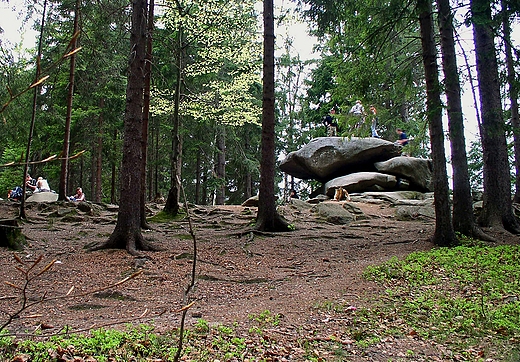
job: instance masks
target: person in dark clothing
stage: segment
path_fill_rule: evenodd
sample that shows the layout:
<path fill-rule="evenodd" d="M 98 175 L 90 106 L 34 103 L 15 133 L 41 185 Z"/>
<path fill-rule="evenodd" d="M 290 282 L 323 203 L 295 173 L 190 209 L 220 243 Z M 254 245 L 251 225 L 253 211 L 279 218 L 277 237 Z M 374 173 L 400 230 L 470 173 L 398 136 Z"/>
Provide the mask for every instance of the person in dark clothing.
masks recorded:
<path fill-rule="evenodd" d="M 27 190 L 30 191 L 34 192 L 37 188 L 37 180 L 32 178 L 28 173 L 27 175 L 25 185 Z"/>
<path fill-rule="evenodd" d="M 406 146 L 408 143 L 409 142 L 407 134 L 401 128 L 397 128 L 396 132 L 398 135 L 398 140 L 395 142 L 402 146 Z"/>
<path fill-rule="evenodd" d="M 329 114 L 324 117 L 323 121 L 327 129 L 327 136 L 329 137 L 333 137 L 337 135 L 337 131 L 338 125 L 334 117 L 335 113 L 335 108 L 331 109 Z"/>

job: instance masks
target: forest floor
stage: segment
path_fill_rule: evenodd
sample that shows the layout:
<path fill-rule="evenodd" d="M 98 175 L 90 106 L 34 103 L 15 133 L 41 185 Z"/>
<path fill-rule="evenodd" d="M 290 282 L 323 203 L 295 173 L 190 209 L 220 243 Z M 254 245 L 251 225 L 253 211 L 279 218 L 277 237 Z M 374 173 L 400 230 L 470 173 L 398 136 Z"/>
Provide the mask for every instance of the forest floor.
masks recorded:
<path fill-rule="evenodd" d="M 285 205 L 279 210 L 296 228 L 293 232 L 258 235 L 247 231 L 254 220 L 256 209 L 239 206 L 196 206 L 191 211 L 193 227 L 197 242 L 196 287 L 189 297 L 196 302 L 187 313 L 187 328 L 192 328 L 201 318 L 211 324 L 225 324 L 246 332 L 254 322 L 251 316 L 265 316 L 266 311 L 280 317 L 278 322 L 270 326 L 269 336 L 285 348 L 283 355 L 293 357 L 272 357 L 272 361 L 303 360 L 298 340 L 306 336 L 314 340 L 338 338 L 349 352 L 349 361 L 454 361 L 446 347 L 411 335 L 400 337 L 385 337 L 375 345 L 359 347 L 345 331 L 344 325 L 349 321 L 348 313 L 375 303 L 382 290 L 382 286 L 361 277 L 366 266 L 379 264 L 393 257 L 403 258 L 411 252 L 428 250 L 434 247 L 429 239 L 434 232 L 434 222 L 430 219 L 398 221 L 390 204 L 385 202 L 356 202 L 367 218 L 344 225 L 335 225 L 321 220 L 312 214 Z M 151 223 L 152 230 L 143 232 L 145 238 L 164 250 L 143 253 L 147 258 L 135 258 L 123 250 L 86 251 L 85 245 L 106 241 L 114 229 L 117 215 L 117 209 L 105 208 L 95 213 L 71 212 L 71 204 L 27 204 L 28 221 L 22 225 L 29 245 L 19 253 L 0 248 L 0 280 L 18 285 L 24 284 L 24 276 L 18 269 L 14 253 L 29 267 L 41 255 L 42 260 L 34 270 L 38 271 L 54 259 L 56 263 L 38 278 L 30 281 L 27 291 L 28 301 L 37 303 L 10 323 L 8 329 L 15 333 L 43 330 L 43 334 L 57 333 L 66 326 L 72 331 L 103 327 L 110 328 L 123 328 L 125 323 L 153 323 L 156 332 L 162 333 L 178 327 L 180 319 L 179 309 L 183 307 L 183 293 L 190 280 L 193 267 L 193 244 L 187 219 L 175 222 Z M 0 288 L 0 306 L 4 310 L 15 311 L 17 291 L 3 282 Z M 17 216 L 17 204 L 0 200 L 0 218 Z M 323 361 L 334 359 L 331 351 L 315 351 Z M 142 274 L 118 286 L 113 284 L 140 270 Z M 326 306 L 344 306 L 341 319 Z M 149 207 L 150 215 L 157 213 L 162 206 L 151 203 Z"/>

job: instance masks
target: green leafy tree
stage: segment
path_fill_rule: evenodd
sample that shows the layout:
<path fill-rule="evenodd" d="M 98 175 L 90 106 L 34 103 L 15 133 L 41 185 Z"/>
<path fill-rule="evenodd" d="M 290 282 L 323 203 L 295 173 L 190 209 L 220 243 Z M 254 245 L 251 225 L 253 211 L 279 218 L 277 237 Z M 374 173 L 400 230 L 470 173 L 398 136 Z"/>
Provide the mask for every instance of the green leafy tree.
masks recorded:
<path fill-rule="evenodd" d="M 309 71 L 313 61 L 303 61 L 298 53 L 293 55 L 293 39 L 287 37 L 284 42 L 284 53 L 277 59 L 276 86 L 276 116 L 277 120 L 275 129 L 278 136 L 276 154 L 282 154 L 286 155 L 290 152 L 295 151 L 310 140 L 311 136 L 311 130 L 309 124 L 302 109 L 305 107 L 305 91 L 307 87 L 304 81 L 306 76 Z M 284 174 L 284 182 L 283 199 L 286 200 L 291 189 L 297 189 L 296 181 L 294 177 Z"/>
<path fill-rule="evenodd" d="M 395 140 L 395 127 L 404 128 L 408 134 L 414 136 L 414 154 L 423 155 L 428 148 L 427 128 L 424 116 L 424 75 L 422 71 L 420 43 L 418 35 L 418 25 L 413 16 L 415 2 L 407 1 L 403 3 L 374 0 L 360 3 L 348 2 L 302 0 L 308 7 L 303 14 L 313 23 L 313 34 L 319 37 L 322 56 L 319 67 L 313 74 L 311 88 L 308 92 L 314 104 L 319 106 L 315 119 L 321 123 L 321 119 L 333 105 L 338 105 L 342 130 L 346 134 L 368 135 L 368 125 L 365 126 L 365 133 L 355 129 L 355 120 L 345 115 L 358 98 L 366 105 L 374 104 L 378 110 L 380 135 L 387 140 Z"/>
<path fill-rule="evenodd" d="M 175 90 L 167 87 L 157 92 L 153 110 L 156 115 L 169 114 L 174 121 L 172 125 L 173 151 L 172 164 L 177 171 L 172 172 L 170 189 L 165 211 L 175 215 L 178 211 L 179 181 L 187 178 L 181 176 L 180 169 L 185 162 L 180 159 L 184 142 L 190 142 L 183 136 L 192 136 L 186 133 L 190 127 L 186 125 L 187 121 L 205 123 L 210 126 L 221 149 L 217 151 L 217 142 L 213 143 L 213 149 L 208 151 L 207 155 L 214 153 L 220 155 L 216 159 L 220 165 L 211 168 L 216 172 L 205 172 L 214 178 L 214 192 L 220 189 L 218 202 L 223 202 L 226 180 L 222 177 L 225 173 L 225 156 L 226 133 L 220 132 L 229 125 L 235 127 L 251 122 L 258 123 L 260 111 L 258 95 L 256 89 L 259 82 L 259 47 L 255 40 L 256 28 L 256 18 L 253 11 L 254 1 L 228 2 L 217 0 L 198 4 L 171 3 L 163 20 L 169 32 L 160 32 L 163 40 L 159 40 L 160 45 L 171 44 L 177 57 L 173 64 L 165 58 L 158 60 L 164 65 L 162 74 L 173 73 L 178 80 L 175 84 Z M 178 104 L 177 110 L 172 105 Z"/>

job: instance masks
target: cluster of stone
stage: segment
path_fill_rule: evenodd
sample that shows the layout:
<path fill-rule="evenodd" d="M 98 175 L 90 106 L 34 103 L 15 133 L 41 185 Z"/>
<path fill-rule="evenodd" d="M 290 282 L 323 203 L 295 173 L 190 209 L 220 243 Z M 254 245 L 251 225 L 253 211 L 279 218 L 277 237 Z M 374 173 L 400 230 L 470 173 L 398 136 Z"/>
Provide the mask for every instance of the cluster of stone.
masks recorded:
<path fill-rule="evenodd" d="M 365 138 L 321 137 L 312 140 L 297 151 L 289 153 L 279 166 L 282 171 L 297 178 L 305 180 L 315 180 L 321 182 L 322 187 L 314 191 L 313 195 L 324 194 L 330 198 L 334 196 L 336 189 L 341 187 L 351 193 L 378 191 L 405 191 L 432 192 L 432 163 L 430 159 L 402 156 L 402 147 L 398 144 L 378 138 Z"/>

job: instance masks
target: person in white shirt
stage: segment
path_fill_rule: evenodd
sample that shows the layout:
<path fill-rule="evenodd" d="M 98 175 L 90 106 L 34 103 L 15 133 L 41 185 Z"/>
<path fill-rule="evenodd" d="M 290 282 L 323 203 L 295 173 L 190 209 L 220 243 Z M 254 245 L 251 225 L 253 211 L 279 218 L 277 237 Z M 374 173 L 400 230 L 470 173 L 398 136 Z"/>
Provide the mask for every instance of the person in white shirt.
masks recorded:
<path fill-rule="evenodd" d="M 72 201 L 76 202 L 80 202 L 85 200 L 85 195 L 83 192 L 81 187 L 78 187 L 76 190 L 76 194 L 72 196 L 69 197 L 69 200 Z"/>
<path fill-rule="evenodd" d="M 35 192 L 51 192 L 50 187 L 46 179 L 43 179 L 43 177 L 38 177 L 38 179 L 36 184 L 37 190 L 36 188 Z"/>
<path fill-rule="evenodd" d="M 359 130 L 362 126 L 365 120 L 365 113 L 364 108 L 360 100 L 357 100 L 354 106 L 353 106 L 349 112 L 349 114 L 351 114 L 359 118 L 360 119 L 356 122 L 355 129 Z"/>
<path fill-rule="evenodd" d="M 357 100 L 355 104 L 351 109 L 349 113 L 354 115 L 356 116 L 360 116 L 360 117 L 364 115 L 364 108 L 360 100 Z"/>

